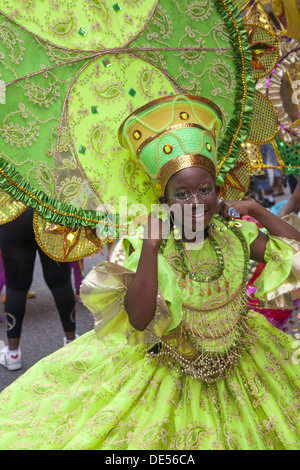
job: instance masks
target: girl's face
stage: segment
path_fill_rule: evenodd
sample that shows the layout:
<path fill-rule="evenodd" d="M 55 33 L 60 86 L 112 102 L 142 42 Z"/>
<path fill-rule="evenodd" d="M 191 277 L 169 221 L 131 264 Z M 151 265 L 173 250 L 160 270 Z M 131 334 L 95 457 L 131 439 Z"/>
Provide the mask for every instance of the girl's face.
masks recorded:
<path fill-rule="evenodd" d="M 181 220 L 178 220 L 178 215 L 173 211 L 175 224 L 182 227 L 183 221 L 185 227 L 187 226 L 195 232 L 201 221 L 201 226 L 206 229 L 217 208 L 219 187 L 215 183 L 214 179 L 210 172 L 201 167 L 190 167 L 179 171 L 172 176 L 168 182 L 166 188 L 165 195 L 160 198 L 160 203 L 165 203 L 170 206 L 178 204 Z"/>

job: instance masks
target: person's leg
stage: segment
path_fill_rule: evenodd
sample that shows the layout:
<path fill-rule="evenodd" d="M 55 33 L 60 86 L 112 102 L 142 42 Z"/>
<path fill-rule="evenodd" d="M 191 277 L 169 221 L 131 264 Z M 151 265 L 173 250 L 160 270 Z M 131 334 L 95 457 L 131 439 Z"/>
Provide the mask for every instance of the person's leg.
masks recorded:
<path fill-rule="evenodd" d="M 264 200 L 259 202 L 265 207 L 269 207 L 275 204 L 275 202 L 271 185 L 269 174 L 269 170 L 265 169 L 264 171 L 264 175 L 260 177 L 261 179 L 260 183 L 264 196 Z M 268 165 L 270 147 L 269 143 L 261 146 L 260 151 L 261 149 L 261 155 L 264 165 Z"/>
<path fill-rule="evenodd" d="M 1 250 L 0 253 L 0 295 L 1 293 L 1 292 L 5 284 L 5 276 L 3 263 L 1 254 Z"/>
<path fill-rule="evenodd" d="M 274 167 L 273 172 L 273 177 L 274 175 L 272 187 L 273 195 L 274 197 L 279 196 L 284 194 L 284 192 L 282 184 L 282 173 L 280 169 Z M 279 166 L 279 165 L 274 147 L 270 144 L 268 148 L 268 160 L 269 165 L 274 166 Z"/>
<path fill-rule="evenodd" d="M 82 281 L 84 277 L 84 260 L 82 259 L 80 260 L 74 261 L 70 263 L 71 269 L 73 273 L 75 290 L 75 299 L 80 302 L 80 288 Z"/>
<path fill-rule="evenodd" d="M 26 308 L 26 296 L 32 282 L 36 250 L 32 225 L 32 211 L 27 211 L 15 220 L 6 224 L 0 226 L 0 242 L 1 252 L 5 275 L 6 292 L 5 307 L 7 323 L 7 338 L 8 342 L 7 353 L 11 353 L 13 357 L 20 356 L 19 348 L 23 321 Z M 14 368 L 13 364 L 10 368 Z"/>
<path fill-rule="evenodd" d="M 288 174 L 288 182 L 290 189 L 291 193 L 293 193 L 297 185 L 298 180 L 294 175 L 290 174 L 289 176 Z"/>
<path fill-rule="evenodd" d="M 258 202 L 263 205 L 267 207 L 269 207 L 275 203 L 274 197 L 273 196 L 273 192 L 271 187 L 269 175 L 267 170 L 265 170 L 263 175 L 257 176 L 256 175 L 254 179 L 255 181 L 255 186 L 257 190 L 261 197 L 259 198 Z"/>
<path fill-rule="evenodd" d="M 75 316 L 75 297 L 71 279 L 71 272 L 70 263 L 59 262 L 55 261 L 49 257 L 39 248 L 38 248 L 43 270 L 44 279 L 52 294 L 60 317 L 65 336 L 68 341 L 75 339 L 75 331 L 76 327 Z"/>
<path fill-rule="evenodd" d="M 5 274 L 6 292 L 5 309 L 7 320 L 7 329 L 8 345 L 10 350 L 14 350 L 18 348 L 21 336 L 22 325 L 26 307 L 26 296 L 32 282 L 36 252 L 32 222 L 32 211 L 26 211 L 13 221 L 1 226 L 0 231 L 0 242 L 2 258 Z"/>

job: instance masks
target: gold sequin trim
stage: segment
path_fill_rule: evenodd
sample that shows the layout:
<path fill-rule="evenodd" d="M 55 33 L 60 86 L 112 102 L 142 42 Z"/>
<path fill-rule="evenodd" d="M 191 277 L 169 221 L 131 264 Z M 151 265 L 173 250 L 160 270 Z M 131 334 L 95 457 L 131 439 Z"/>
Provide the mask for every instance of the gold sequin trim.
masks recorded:
<path fill-rule="evenodd" d="M 229 155 L 231 154 L 234 143 L 237 138 L 240 131 L 242 125 L 242 121 L 245 109 L 245 104 L 247 95 L 246 78 L 245 65 L 245 61 L 243 47 L 240 33 L 238 27 L 230 9 L 227 6 L 226 2 L 223 0 L 222 1 L 224 8 L 227 12 L 231 18 L 232 24 L 237 33 L 238 45 L 241 57 L 242 70 L 241 71 L 243 87 L 243 96 L 241 101 L 242 105 L 241 113 L 238 126 L 230 144 L 229 149 L 227 153 L 223 158 L 220 163 L 218 168 L 218 172 L 220 172 L 223 165 L 226 161 Z"/>
<path fill-rule="evenodd" d="M 103 222 L 96 219 L 94 219 L 80 216 L 73 213 L 68 213 L 60 211 L 44 203 L 37 197 L 32 194 L 23 187 L 14 182 L 12 178 L 9 177 L 7 173 L 6 173 L 1 169 L 0 168 L 0 172 L 8 181 L 10 183 L 32 199 L 36 201 L 41 206 L 46 208 L 52 212 L 56 213 L 63 216 L 75 218 L 80 220 L 84 220 L 96 224 L 101 223 Z M 118 225 L 115 226 L 118 227 Z"/>
<path fill-rule="evenodd" d="M 165 189 L 166 185 L 171 176 L 181 170 L 190 167 L 195 167 L 195 166 L 203 168 L 207 170 L 215 177 L 216 173 L 215 167 L 212 161 L 207 157 L 203 155 L 197 154 L 192 154 L 188 155 L 182 155 L 169 161 L 161 167 L 156 177 L 156 184 L 159 194 L 163 196 Z"/>

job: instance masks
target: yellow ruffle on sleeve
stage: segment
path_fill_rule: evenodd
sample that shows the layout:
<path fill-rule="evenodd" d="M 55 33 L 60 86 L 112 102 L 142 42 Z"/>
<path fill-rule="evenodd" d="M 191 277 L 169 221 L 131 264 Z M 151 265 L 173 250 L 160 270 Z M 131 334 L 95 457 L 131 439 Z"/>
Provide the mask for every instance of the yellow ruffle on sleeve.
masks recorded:
<path fill-rule="evenodd" d="M 294 240 L 271 236 L 269 234 L 269 239 L 267 243 L 265 254 L 265 260 L 266 264 L 261 274 L 254 284 L 257 288 L 255 296 L 260 299 L 262 308 L 266 307 L 271 308 L 293 309 L 294 305 L 293 301 L 300 297 L 300 243 Z"/>

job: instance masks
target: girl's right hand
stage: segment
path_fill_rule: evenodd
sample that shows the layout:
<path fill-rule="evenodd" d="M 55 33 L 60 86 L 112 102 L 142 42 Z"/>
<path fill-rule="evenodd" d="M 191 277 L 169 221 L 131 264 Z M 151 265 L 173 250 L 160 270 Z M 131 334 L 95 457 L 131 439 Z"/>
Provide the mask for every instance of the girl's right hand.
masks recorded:
<path fill-rule="evenodd" d="M 144 243 L 152 246 L 155 248 L 159 248 L 160 245 L 170 229 L 170 224 L 168 221 L 164 221 L 157 217 L 155 213 L 151 212 L 148 217 L 147 223 L 146 223 L 144 231 Z"/>

